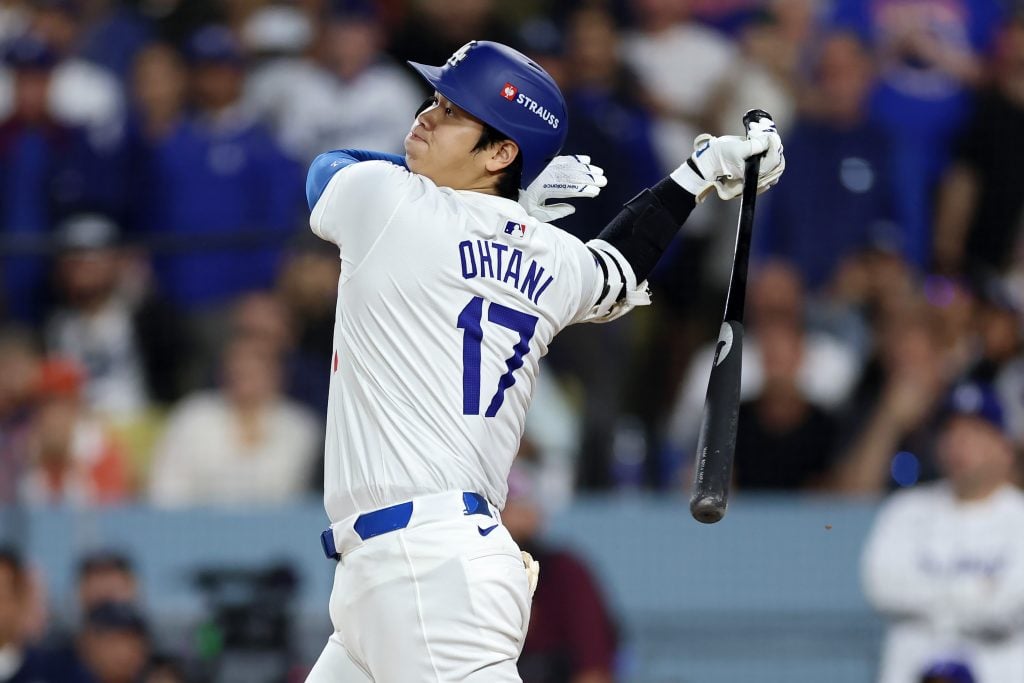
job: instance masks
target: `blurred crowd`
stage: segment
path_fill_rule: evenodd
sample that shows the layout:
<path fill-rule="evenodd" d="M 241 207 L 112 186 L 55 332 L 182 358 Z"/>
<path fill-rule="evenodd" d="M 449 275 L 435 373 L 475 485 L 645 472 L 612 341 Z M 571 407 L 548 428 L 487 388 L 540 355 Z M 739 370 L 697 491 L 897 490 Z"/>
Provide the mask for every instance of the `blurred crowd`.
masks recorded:
<path fill-rule="evenodd" d="M 403 60 L 439 63 L 470 38 L 489 38 L 519 47 L 553 73 L 570 105 L 568 152 L 588 154 L 606 170 L 610 185 L 559 226 L 585 239 L 595 236 L 626 200 L 686 159 L 696 133 L 736 134 L 743 111 L 756 106 L 773 112 L 785 143 L 789 171 L 759 203 L 749 295 L 736 480 L 738 489 L 805 489 L 873 495 L 938 477 L 935 429 L 951 387 L 966 380 L 993 387 L 1005 405 L 1007 434 L 1024 440 L 1024 172 L 1016 161 L 1024 145 L 1024 17 L 1010 0 L 576 0 L 572 2 L 464 0 L 0 0 L 0 500 L 33 504 L 104 504 L 140 500 L 168 506 L 284 502 L 318 491 L 329 368 L 339 362 L 332 345 L 338 254 L 309 233 L 303 169 L 322 150 L 350 147 L 397 152 L 424 91 Z M 655 305 L 610 325 L 569 328 L 552 347 L 520 456 L 539 472 L 544 499 L 556 507 L 578 490 L 681 489 L 688 477 L 730 262 L 736 206 L 713 200 L 699 206 L 652 278 Z"/>

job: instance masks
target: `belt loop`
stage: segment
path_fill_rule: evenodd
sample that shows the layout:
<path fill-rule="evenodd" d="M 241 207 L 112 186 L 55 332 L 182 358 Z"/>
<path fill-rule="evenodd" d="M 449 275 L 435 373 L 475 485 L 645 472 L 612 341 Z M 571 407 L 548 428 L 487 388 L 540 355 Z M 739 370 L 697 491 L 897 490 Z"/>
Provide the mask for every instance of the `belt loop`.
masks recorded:
<path fill-rule="evenodd" d="M 334 537 L 333 528 L 330 527 L 322 532 L 320 540 L 325 555 L 328 559 L 332 559 L 336 561 L 340 561 L 340 553 L 338 553 Z"/>

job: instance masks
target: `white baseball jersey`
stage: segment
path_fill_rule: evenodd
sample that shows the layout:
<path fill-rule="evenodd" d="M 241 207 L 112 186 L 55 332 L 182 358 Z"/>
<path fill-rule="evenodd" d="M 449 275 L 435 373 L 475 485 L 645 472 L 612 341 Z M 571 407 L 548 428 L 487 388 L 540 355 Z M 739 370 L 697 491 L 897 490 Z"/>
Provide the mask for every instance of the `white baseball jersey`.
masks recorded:
<path fill-rule="evenodd" d="M 386 161 L 366 161 L 346 167 L 333 176 L 311 213 L 311 227 L 318 236 L 339 245 L 342 260 L 336 316 L 325 457 L 325 508 L 332 521 L 427 494 L 451 490 L 477 491 L 500 508 L 505 504 L 508 472 L 518 448 L 540 361 L 555 334 L 591 311 L 606 281 L 586 246 L 571 234 L 532 219 L 515 201 L 481 193 L 440 188 L 426 178 Z"/>
<path fill-rule="evenodd" d="M 926 667 L 939 661 L 958 660 L 970 667 L 978 683 L 1007 683 L 1024 679 L 1024 494 L 1008 485 L 981 502 L 959 503 L 947 485 L 940 483 L 895 494 L 879 514 L 865 549 L 862 566 L 865 593 L 875 607 L 891 619 L 885 643 L 879 679 L 880 683 L 917 683 Z"/>

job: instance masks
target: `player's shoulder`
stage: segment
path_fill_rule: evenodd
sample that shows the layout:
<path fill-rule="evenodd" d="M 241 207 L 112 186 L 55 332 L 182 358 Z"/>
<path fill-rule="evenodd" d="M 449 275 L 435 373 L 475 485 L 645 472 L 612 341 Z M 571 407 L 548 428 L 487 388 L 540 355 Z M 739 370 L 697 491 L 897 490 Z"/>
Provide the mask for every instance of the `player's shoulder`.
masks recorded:
<path fill-rule="evenodd" d="M 371 160 L 347 164 L 342 160 L 322 156 L 313 161 L 310 173 L 331 174 L 320 195 L 320 201 L 329 198 L 345 200 L 353 210 L 358 206 L 368 209 L 418 197 L 435 187 L 431 181 L 387 160 Z"/>

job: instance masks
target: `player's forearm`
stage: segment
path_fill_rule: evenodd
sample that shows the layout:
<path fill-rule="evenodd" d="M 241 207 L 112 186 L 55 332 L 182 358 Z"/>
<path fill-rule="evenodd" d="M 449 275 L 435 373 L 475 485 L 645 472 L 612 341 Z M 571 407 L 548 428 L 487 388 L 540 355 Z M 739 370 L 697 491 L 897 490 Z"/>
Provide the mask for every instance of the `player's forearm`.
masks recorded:
<path fill-rule="evenodd" d="M 327 152 L 319 155 L 311 164 L 307 175 L 306 188 L 306 193 L 309 209 L 312 210 L 330 181 L 336 173 L 349 166 L 360 162 L 377 160 L 389 162 L 406 168 L 405 158 L 398 155 L 367 150 L 345 149 Z"/>
<path fill-rule="evenodd" d="M 695 206 L 695 197 L 670 178 L 666 178 L 653 187 L 644 191 L 628 202 L 623 209 L 600 233 L 599 238 L 615 246 L 632 267 L 638 282 L 646 279 L 672 240 Z"/>

